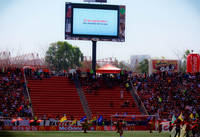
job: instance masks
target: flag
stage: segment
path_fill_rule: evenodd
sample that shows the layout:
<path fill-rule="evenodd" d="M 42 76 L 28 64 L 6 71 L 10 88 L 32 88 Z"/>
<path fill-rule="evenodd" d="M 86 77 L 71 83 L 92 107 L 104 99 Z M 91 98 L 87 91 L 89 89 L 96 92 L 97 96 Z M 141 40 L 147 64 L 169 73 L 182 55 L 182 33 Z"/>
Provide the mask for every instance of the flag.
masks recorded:
<path fill-rule="evenodd" d="M 162 102 L 162 98 L 160 96 L 159 98 L 159 102 L 161 103 Z"/>
<path fill-rule="evenodd" d="M 80 122 L 84 122 L 84 120 L 88 117 L 84 116 L 80 121 Z"/>
<path fill-rule="evenodd" d="M 151 116 L 148 116 L 147 121 L 150 121 L 151 120 Z"/>
<path fill-rule="evenodd" d="M 67 118 L 68 117 L 64 116 L 60 119 L 60 122 L 63 122 L 67 120 Z"/>
<path fill-rule="evenodd" d="M 99 123 L 103 121 L 103 116 L 101 115 L 98 119 L 98 121 Z"/>
<path fill-rule="evenodd" d="M 182 112 L 181 113 L 178 118 L 179 119 L 182 121 L 183 121 Z"/>
<path fill-rule="evenodd" d="M 174 123 L 176 119 L 175 114 L 174 116 L 173 114 L 171 123 L 174 124 Z"/>
<path fill-rule="evenodd" d="M 200 117 L 199 116 L 197 112 L 195 116 L 196 119 Z"/>
<path fill-rule="evenodd" d="M 97 120 L 96 116 L 95 118 L 94 116 L 90 121 L 92 122 Z"/>
<path fill-rule="evenodd" d="M 74 119 L 71 124 L 72 125 L 76 124 L 77 119 Z"/>
<path fill-rule="evenodd" d="M 194 119 L 194 116 L 192 112 L 190 115 L 191 120 L 192 119 Z"/>

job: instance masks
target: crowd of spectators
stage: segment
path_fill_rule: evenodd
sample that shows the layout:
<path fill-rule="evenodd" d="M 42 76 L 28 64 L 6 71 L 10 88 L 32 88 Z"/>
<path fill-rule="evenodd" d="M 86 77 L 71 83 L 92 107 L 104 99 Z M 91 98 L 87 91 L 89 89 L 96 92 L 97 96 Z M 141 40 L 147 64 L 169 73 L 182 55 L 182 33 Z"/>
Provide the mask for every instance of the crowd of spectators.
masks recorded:
<path fill-rule="evenodd" d="M 108 88 L 112 88 L 116 85 L 121 85 L 121 88 L 127 91 L 128 93 L 131 88 L 131 84 L 134 86 L 145 107 L 150 115 L 155 115 L 161 119 L 171 120 L 174 114 L 177 118 L 181 113 L 187 119 L 191 113 L 195 117 L 200 117 L 200 73 L 193 74 L 185 73 L 180 73 L 168 71 L 156 73 L 154 73 L 150 76 L 146 75 L 140 75 L 130 76 L 128 72 L 125 71 L 119 74 L 109 74 L 95 75 L 91 72 L 86 73 L 85 77 L 81 77 L 81 72 L 77 70 L 76 74 L 68 74 L 68 77 L 74 79 L 79 79 L 82 86 L 85 86 L 88 93 L 97 92 L 102 85 Z M 40 69 L 35 69 L 35 70 L 28 68 L 24 69 L 14 68 L 0 68 L 0 117 L 32 117 L 31 105 L 27 96 L 26 87 L 24 80 L 23 72 L 24 72 L 28 79 L 39 79 L 48 78 L 52 76 L 48 70 Z M 135 104 L 131 104 L 127 99 L 121 107 L 128 107 L 132 105 L 133 108 Z M 123 99 L 123 90 L 120 93 L 120 99 Z M 109 107 L 113 107 L 113 102 L 111 102 Z M 55 124 L 55 122 L 51 122 L 51 124 Z M 61 73 L 65 75 L 65 73 Z"/>
<path fill-rule="evenodd" d="M 200 112 L 200 95 L 199 97 L 200 89 L 200 73 L 193 74 L 185 73 L 175 73 L 168 71 L 167 72 L 153 73 L 153 74 L 149 76 L 145 75 L 137 75 L 132 78 L 132 81 L 133 85 L 136 89 L 149 114 L 154 115 L 155 115 L 161 119 L 165 119 L 170 120 L 173 115 L 177 117 L 182 113 L 185 118 L 189 117 L 190 113 L 197 117 L 199 116 Z"/>
<path fill-rule="evenodd" d="M 31 109 L 31 105 L 27 96 L 26 87 L 23 76 L 23 69 L 15 68 L 0 68 L 0 116 L 3 117 L 30 117 L 32 116 Z"/>
<path fill-rule="evenodd" d="M 28 68 L 24 68 L 24 72 L 26 76 L 27 79 L 38 79 L 42 80 L 44 78 L 50 78 L 51 75 L 50 74 L 49 69 L 36 68 L 26 67 Z"/>
<path fill-rule="evenodd" d="M 77 73 L 78 75 L 77 77 L 79 78 L 81 85 L 81 86 L 85 86 L 88 93 L 93 93 L 91 92 L 95 91 L 93 92 L 98 91 L 99 88 L 103 86 L 104 87 L 112 89 L 113 87 L 118 86 L 120 85 L 123 90 L 125 88 L 127 92 L 130 90 L 130 82 L 128 78 L 128 74 L 129 75 L 127 71 L 122 71 L 121 73 L 113 74 L 100 74 L 94 75 L 94 73 L 92 72 L 87 72 L 84 76 L 80 76 L 81 74 L 81 72 Z M 123 98 L 123 95 L 121 95 L 121 98 Z M 123 94 L 122 92 L 121 94 Z"/>

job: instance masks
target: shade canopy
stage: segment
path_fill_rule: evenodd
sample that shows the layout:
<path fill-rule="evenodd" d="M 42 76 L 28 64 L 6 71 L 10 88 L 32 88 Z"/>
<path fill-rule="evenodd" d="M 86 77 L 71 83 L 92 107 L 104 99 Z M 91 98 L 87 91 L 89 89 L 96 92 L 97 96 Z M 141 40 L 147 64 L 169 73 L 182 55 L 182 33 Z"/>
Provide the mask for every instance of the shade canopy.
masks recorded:
<path fill-rule="evenodd" d="M 121 69 L 116 67 L 109 64 L 107 64 L 102 67 L 96 70 L 98 71 L 95 72 L 100 73 L 120 73 L 121 71 Z"/>

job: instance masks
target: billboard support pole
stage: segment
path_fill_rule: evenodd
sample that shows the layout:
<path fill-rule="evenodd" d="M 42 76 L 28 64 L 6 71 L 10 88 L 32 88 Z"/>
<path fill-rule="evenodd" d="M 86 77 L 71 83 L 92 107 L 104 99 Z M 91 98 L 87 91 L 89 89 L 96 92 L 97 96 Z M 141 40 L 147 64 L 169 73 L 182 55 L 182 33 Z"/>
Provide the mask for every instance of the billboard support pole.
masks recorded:
<path fill-rule="evenodd" d="M 93 72 L 95 75 L 96 77 L 96 45 L 97 41 L 93 40 L 92 41 L 92 68 Z"/>

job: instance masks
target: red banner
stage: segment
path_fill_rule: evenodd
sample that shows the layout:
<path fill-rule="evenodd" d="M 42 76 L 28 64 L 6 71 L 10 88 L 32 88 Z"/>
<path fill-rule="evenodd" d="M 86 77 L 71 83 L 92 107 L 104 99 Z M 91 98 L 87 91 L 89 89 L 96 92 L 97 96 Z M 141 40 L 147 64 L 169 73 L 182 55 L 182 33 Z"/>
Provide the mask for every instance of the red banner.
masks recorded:
<path fill-rule="evenodd" d="M 4 130 L 21 131 L 82 131 L 82 127 L 80 126 L 5 126 L 1 129 Z M 87 130 L 94 131 L 114 131 L 116 130 L 116 126 L 92 126 Z M 126 126 L 124 130 L 148 130 L 148 127 L 146 126 L 138 126 L 132 125 L 134 126 Z"/>
<path fill-rule="evenodd" d="M 82 131 L 82 127 L 80 126 L 61 126 L 63 127 L 57 126 L 5 126 L 1 129 L 3 130 L 7 130 L 20 131 Z M 97 130 L 93 127 L 92 128 L 91 126 L 89 130 Z"/>
<path fill-rule="evenodd" d="M 200 71 L 200 58 L 199 54 L 189 54 L 187 58 L 187 72 L 191 73 L 195 73 Z"/>

